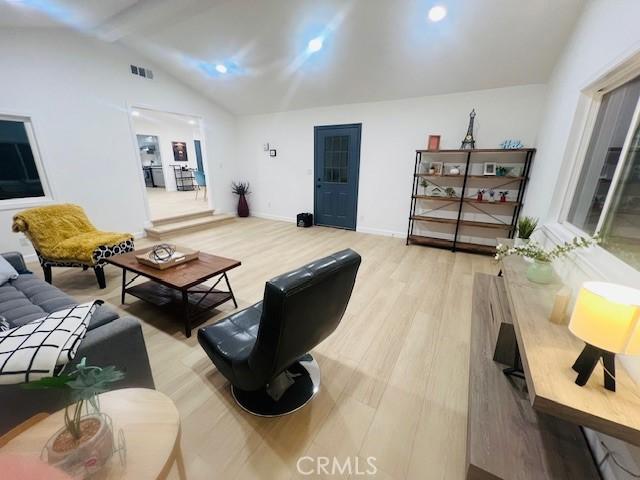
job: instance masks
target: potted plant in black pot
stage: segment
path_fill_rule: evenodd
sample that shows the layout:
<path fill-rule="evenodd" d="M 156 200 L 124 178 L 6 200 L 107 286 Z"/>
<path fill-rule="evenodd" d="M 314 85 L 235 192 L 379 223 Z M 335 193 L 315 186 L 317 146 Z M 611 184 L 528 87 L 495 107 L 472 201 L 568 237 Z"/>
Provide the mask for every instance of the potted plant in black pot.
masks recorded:
<path fill-rule="evenodd" d="M 250 192 L 250 186 L 248 182 L 232 182 L 232 192 L 239 196 L 237 211 L 239 217 L 249 217 L 249 207 L 247 202 L 246 197 Z"/>

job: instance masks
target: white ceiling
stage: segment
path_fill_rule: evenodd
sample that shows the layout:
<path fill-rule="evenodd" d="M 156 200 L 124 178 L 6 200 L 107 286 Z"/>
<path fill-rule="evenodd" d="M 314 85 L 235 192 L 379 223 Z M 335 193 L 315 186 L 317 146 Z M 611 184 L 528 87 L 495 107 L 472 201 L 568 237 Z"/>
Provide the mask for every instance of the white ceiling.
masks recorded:
<path fill-rule="evenodd" d="M 583 0 L 109 0 L 0 0 L 0 25 L 23 26 L 48 26 L 61 23 L 111 42 L 120 42 L 152 59 L 165 69 L 233 112 L 239 114 L 262 113 L 321 106 L 439 94 L 525 84 L 546 82 L 583 6 Z M 447 6 L 448 16 L 440 23 L 431 23 L 426 18 L 429 8 L 437 3 Z M 325 35 L 324 48 L 315 55 L 305 54 L 307 42 L 318 35 Z M 211 66 L 223 62 L 231 67 L 226 75 L 217 74 Z"/>

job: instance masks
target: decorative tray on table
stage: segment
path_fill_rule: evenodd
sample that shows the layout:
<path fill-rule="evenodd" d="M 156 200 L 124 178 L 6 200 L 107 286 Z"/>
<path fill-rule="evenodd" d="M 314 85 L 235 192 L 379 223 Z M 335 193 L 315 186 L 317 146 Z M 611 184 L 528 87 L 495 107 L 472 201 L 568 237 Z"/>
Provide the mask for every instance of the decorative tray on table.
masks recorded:
<path fill-rule="evenodd" d="M 166 244 L 159 244 L 139 253 L 136 258 L 139 263 L 158 269 L 163 270 L 197 259 L 199 255 L 199 251 L 174 245 Z"/>

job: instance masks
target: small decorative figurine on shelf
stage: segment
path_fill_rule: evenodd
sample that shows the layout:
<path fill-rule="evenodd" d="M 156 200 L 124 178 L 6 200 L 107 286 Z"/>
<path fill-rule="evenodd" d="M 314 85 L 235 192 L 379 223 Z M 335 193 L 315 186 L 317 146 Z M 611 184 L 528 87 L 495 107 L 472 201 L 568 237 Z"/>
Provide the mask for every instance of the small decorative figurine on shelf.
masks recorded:
<path fill-rule="evenodd" d="M 507 191 L 500 191 L 500 202 L 502 202 L 503 203 L 507 201 L 507 197 L 509 192 Z"/>
<path fill-rule="evenodd" d="M 452 167 L 449 172 L 450 175 L 460 175 L 460 167 L 456 165 L 457 166 Z"/>
<path fill-rule="evenodd" d="M 470 113 L 470 117 L 469 121 L 468 130 L 461 144 L 461 149 L 475 149 L 475 140 L 473 136 L 474 119 L 476 115 L 475 108 Z"/>
<path fill-rule="evenodd" d="M 478 202 L 482 202 L 483 200 L 483 196 L 485 192 L 485 190 L 479 189 L 478 190 L 477 194 L 476 199 Z"/>
<path fill-rule="evenodd" d="M 444 195 L 444 192 L 440 187 L 436 186 L 431 190 L 430 195 L 433 196 L 439 197 Z"/>
<path fill-rule="evenodd" d="M 449 197 L 455 197 L 456 195 L 455 189 L 451 187 L 446 187 L 445 190 L 445 194 Z"/>
<path fill-rule="evenodd" d="M 495 201 L 495 193 L 496 193 L 492 188 L 489 192 L 489 202 L 494 203 Z"/>
<path fill-rule="evenodd" d="M 507 139 L 500 144 L 500 148 L 505 149 L 519 149 L 523 148 L 523 143 L 519 140 L 515 140 Z"/>

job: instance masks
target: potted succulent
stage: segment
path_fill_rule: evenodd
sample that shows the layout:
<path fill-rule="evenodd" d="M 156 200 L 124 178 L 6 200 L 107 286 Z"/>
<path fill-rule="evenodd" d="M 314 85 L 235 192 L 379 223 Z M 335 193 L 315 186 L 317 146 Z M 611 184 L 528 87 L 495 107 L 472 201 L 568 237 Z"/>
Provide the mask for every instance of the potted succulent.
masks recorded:
<path fill-rule="evenodd" d="M 527 271 L 527 278 L 531 281 L 536 283 L 545 284 L 552 283 L 554 274 L 552 264 L 553 260 L 564 257 L 569 253 L 577 249 L 591 247 L 599 242 L 599 237 L 595 235 L 592 237 L 576 237 L 570 242 L 565 242 L 555 246 L 550 249 L 546 249 L 533 240 L 531 240 L 524 245 L 511 247 L 503 244 L 497 245 L 495 258 L 499 260 L 507 256 L 516 255 L 533 259 L 533 263 L 529 267 Z"/>
<path fill-rule="evenodd" d="M 423 189 L 423 195 L 427 195 L 428 182 L 423 178 L 420 182 L 420 185 Z"/>
<path fill-rule="evenodd" d="M 247 202 L 246 197 L 250 192 L 250 186 L 248 182 L 232 182 L 232 192 L 239 196 L 237 211 L 239 217 L 249 217 L 249 207 Z"/>
<path fill-rule="evenodd" d="M 517 227 L 517 238 L 515 244 L 518 245 L 522 245 L 528 243 L 532 235 L 536 229 L 538 225 L 539 219 L 534 217 L 524 216 L 519 219 Z"/>
<path fill-rule="evenodd" d="M 111 384 L 124 378 L 124 374 L 112 366 L 104 368 L 86 365 L 86 358 L 83 358 L 73 371 L 53 377 L 47 377 L 22 385 L 27 389 L 63 389 L 69 394 L 71 403 L 65 407 L 64 416 L 65 425 L 58 430 L 49 440 L 43 450 L 48 463 L 64 471 L 77 479 L 83 479 L 100 470 L 111 457 L 114 450 L 112 423 L 110 417 L 100 412 L 98 395 L 107 391 Z"/>

